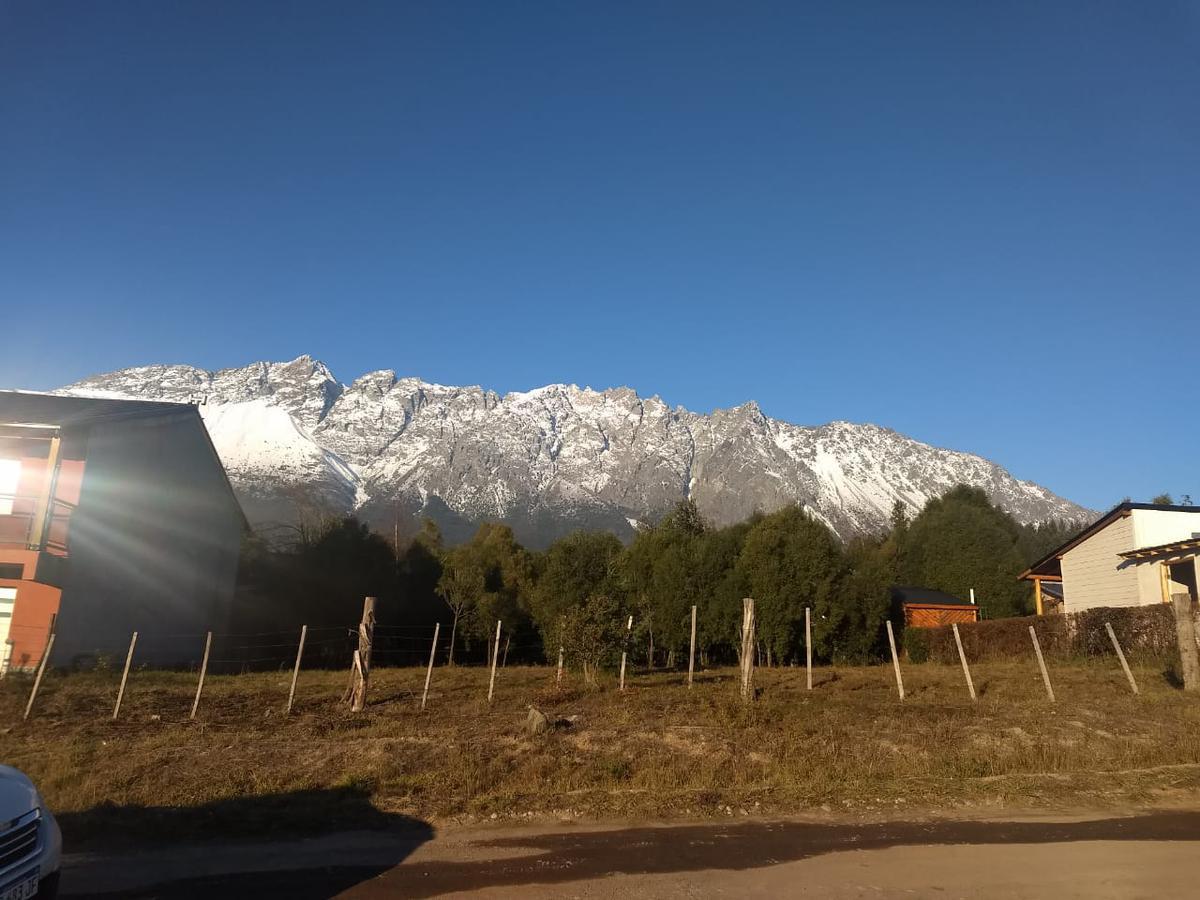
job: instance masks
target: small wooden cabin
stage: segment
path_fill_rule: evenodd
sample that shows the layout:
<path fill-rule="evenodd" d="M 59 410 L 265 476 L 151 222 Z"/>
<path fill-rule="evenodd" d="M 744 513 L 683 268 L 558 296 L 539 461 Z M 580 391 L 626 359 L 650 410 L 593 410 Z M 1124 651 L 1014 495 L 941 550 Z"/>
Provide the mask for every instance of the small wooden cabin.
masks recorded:
<path fill-rule="evenodd" d="M 976 605 L 938 590 L 918 587 L 893 587 L 892 592 L 893 603 L 903 614 L 904 626 L 920 628 L 975 622 L 979 617 L 979 610 Z"/>

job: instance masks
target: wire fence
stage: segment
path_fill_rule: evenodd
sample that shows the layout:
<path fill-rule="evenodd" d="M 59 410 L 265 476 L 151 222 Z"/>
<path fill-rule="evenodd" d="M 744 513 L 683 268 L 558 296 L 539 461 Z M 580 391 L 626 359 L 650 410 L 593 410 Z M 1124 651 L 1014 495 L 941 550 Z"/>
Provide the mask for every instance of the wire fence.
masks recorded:
<path fill-rule="evenodd" d="M 364 697 L 369 668 L 426 667 L 422 709 L 435 667 L 446 665 L 452 659 L 460 664 L 483 664 L 493 671 L 486 696 L 492 700 L 496 669 L 513 662 L 557 663 L 560 679 L 564 657 L 560 647 L 546 647 L 540 639 L 519 630 L 505 634 L 501 621 L 486 642 L 475 635 L 471 642 L 440 626 L 374 624 L 373 615 L 357 625 L 335 624 L 256 632 L 132 633 L 127 641 L 108 640 L 64 660 L 53 649 L 56 636 L 51 634 L 37 665 L 8 670 L 3 676 L 13 680 L 27 675 L 33 678 L 24 718 L 30 717 L 50 659 L 55 660 L 52 679 L 67 678 L 75 671 L 121 676 L 111 717 L 117 720 L 130 675 L 154 670 L 193 674 L 197 678 L 191 716 L 196 717 L 207 676 L 275 672 L 292 674 L 287 709 L 290 713 L 300 672 L 308 670 L 340 670 L 350 672 L 349 698 L 357 681 Z M 922 641 L 938 635 L 937 663 L 960 663 L 971 701 L 977 700 L 970 670 L 971 663 L 997 658 L 981 649 L 966 626 L 946 626 L 952 644 L 946 650 L 938 629 L 925 630 Z M 1056 700 L 1042 649 L 1048 636 L 1041 621 L 1013 620 L 1010 630 L 1019 628 L 1022 637 L 1011 642 L 1011 654 L 1036 659 L 1050 703 Z M 753 670 L 769 660 L 755 644 L 754 601 L 747 599 L 740 664 L 743 697 L 753 700 Z M 1114 630 L 1108 616 L 1103 623 L 1107 639 L 1135 695 L 1140 692 L 1123 650 L 1136 642 L 1126 628 Z M 887 628 L 898 700 L 905 698 L 901 659 L 889 620 Z M 686 666 L 689 687 L 697 658 L 694 627 L 688 655 L 678 657 L 679 670 Z M 620 690 L 624 690 L 631 639 L 612 650 L 620 656 Z M 807 690 L 813 690 L 811 651 L 806 658 Z M 806 626 L 804 639 L 811 650 L 811 634 Z M 1188 645 L 1200 641 L 1189 633 Z M 1155 638 L 1166 647 L 1166 637 Z M 362 698 L 352 708 L 361 710 Z M 1182 632 L 1176 647 L 1183 647 Z"/>

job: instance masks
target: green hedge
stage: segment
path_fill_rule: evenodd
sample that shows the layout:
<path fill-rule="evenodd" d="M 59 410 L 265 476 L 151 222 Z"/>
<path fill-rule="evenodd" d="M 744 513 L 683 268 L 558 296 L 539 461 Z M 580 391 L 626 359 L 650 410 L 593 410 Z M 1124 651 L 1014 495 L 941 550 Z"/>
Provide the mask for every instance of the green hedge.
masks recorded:
<path fill-rule="evenodd" d="M 1028 627 L 1034 626 L 1043 653 L 1047 658 L 1073 659 L 1115 655 L 1104 624 L 1110 623 L 1127 656 L 1135 658 L 1169 658 L 1177 652 L 1173 611 L 1166 603 L 1151 606 L 1090 609 L 1072 614 L 998 619 L 958 625 L 965 652 L 970 661 L 1002 660 L 1027 657 L 1033 652 Z M 903 648 L 909 660 L 916 663 L 930 661 L 950 664 L 959 662 L 951 625 L 933 628 L 906 628 L 903 635 Z"/>

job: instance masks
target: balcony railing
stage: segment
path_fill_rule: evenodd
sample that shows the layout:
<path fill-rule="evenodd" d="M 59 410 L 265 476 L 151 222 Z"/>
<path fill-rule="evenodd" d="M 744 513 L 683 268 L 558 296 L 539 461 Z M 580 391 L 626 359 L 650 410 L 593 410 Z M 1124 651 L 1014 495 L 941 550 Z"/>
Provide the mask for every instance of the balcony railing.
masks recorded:
<path fill-rule="evenodd" d="M 55 498 L 50 501 L 43 532 L 39 534 L 33 533 L 38 527 L 37 507 L 40 498 L 28 495 L 0 494 L 0 545 L 16 545 L 36 549 L 42 549 L 61 555 L 66 555 L 68 548 L 68 530 L 69 520 L 76 508 L 75 504 Z"/>

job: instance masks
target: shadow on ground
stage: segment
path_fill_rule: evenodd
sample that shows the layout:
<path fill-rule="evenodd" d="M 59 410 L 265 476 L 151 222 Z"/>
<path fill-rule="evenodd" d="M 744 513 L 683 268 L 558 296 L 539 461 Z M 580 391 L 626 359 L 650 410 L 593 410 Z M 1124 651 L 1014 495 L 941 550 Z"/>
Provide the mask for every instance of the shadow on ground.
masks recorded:
<path fill-rule="evenodd" d="M 527 849 L 529 855 L 473 862 L 423 862 L 418 866 L 398 867 L 375 879 L 364 896 L 422 898 L 450 892 L 519 885 L 544 885 L 599 878 L 616 873 L 646 875 L 713 869 L 741 871 L 810 858 L 834 852 L 921 845 L 1041 844 L 1081 841 L 1200 841 L 1200 813 L 1165 813 L 1068 823 L 959 821 L 832 825 L 790 822 L 634 828 L 615 831 L 571 831 L 489 840 L 475 846 L 500 850 Z"/>
<path fill-rule="evenodd" d="M 435 836 L 433 827 L 422 820 L 377 810 L 364 789 L 350 787 L 228 799 L 194 807 L 166 807 L 102 805 L 86 811 L 58 815 L 66 852 L 85 852 L 101 861 L 64 872 L 62 895 L 73 897 L 184 898 L 219 897 L 295 898 L 305 900 L 330 897 L 397 866 L 418 847 Z M 340 852 L 306 851 L 303 839 L 339 832 L 369 831 L 386 832 L 388 852 L 366 863 Z M 135 854 L 139 868 L 150 868 L 152 888 L 130 890 L 120 886 L 120 872 L 106 870 L 104 860 L 110 853 L 117 857 Z M 283 860 L 271 859 L 276 852 L 267 843 L 292 842 Z M 220 845 L 224 870 L 211 863 L 212 848 Z M 241 845 L 241 861 L 228 863 L 230 848 L 237 854 Z"/>

